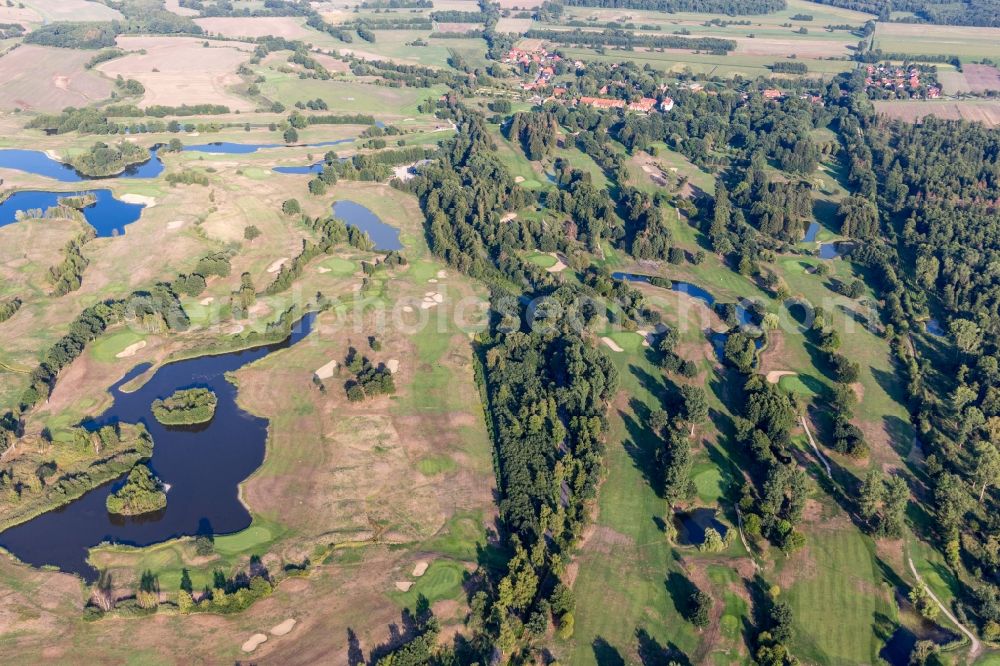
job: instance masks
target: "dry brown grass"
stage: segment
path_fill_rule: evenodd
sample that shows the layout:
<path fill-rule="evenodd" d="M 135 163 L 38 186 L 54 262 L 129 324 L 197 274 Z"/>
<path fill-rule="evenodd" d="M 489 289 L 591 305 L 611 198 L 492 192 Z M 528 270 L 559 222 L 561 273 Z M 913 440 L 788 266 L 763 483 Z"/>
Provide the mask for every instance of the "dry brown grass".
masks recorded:
<path fill-rule="evenodd" d="M 23 3 L 14 3 L 15 5 L 24 4 L 31 8 L 45 20 L 50 22 L 59 21 L 96 21 L 119 20 L 123 18 L 121 13 L 99 2 L 91 0 L 29 0 Z"/>
<path fill-rule="evenodd" d="M 165 0 L 165 9 L 182 16 L 197 16 L 199 12 L 197 10 L 181 7 L 179 4 L 179 0 Z"/>
<path fill-rule="evenodd" d="M 234 42 L 210 42 L 211 47 L 203 47 L 203 40 L 184 37 L 123 36 L 118 39 L 118 46 L 135 53 L 99 65 L 98 69 L 113 79 L 118 75 L 140 81 L 147 89 L 139 105 L 146 106 L 157 104 L 170 105 L 211 103 L 228 105 L 231 109 L 246 111 L 254 108 L 250 102 L 232 93 L 229 88 L 243 82 L 236 72 L 238 66 L 250 58 L 251 45 Z M 145 53 L 137 53 L 144 48 Z"/>
<path fill-rule="evenodd" d="M 848 55 L 847 45 L 853 43 L 846 40 L 842 42 L 822 39 L 794 38 L 783 39 L 760 37 L 755 38 L 739 37 L 731 37 L 737 44 L 737 48 L 733 53 L 736 58 L 741 54 L 745 55 L 787 57 L 795 55 L 800 58 L 821 58 Z"/>
<path fill-rule="evenodd" d="M 33 45 L 23 45 L 0 57 L 0 107 L 50 112 L 59 111 L 68 106 L 85 106 L 93 102 L 106 99 L 112 91 L 112 83 L 94 71 L 85 69 L 84 65 L 94 53 L 86 51 L 44 47 Z"/>
<path fill-rule="evenodd" d="M 293 17 L 212 17 L 195 19 L 195 23 L 202 27 L 206 32 L 235 38 L 244 37 L 249 37 L 253 38 L 267 36 L 283 37 L 290 40 L 315 38 L 319 34 L 303 25 L 303 20 Z"/>
<path fill-rule="evenodd" d="M 960 119 L 981 122 L 989 127 L 994 127 L 1000 125 L 1000 101 L 994 100 L 964 100 L 956 102 L 944 101 L 875 101 L 876 111 L 892 118 L 896 118 L 909 122 L 917 122 L 926 116 L 934 116 L 939 118 L 955 120 Z"/>
<path fill-rule="evenodd" d="M 983 92 L 991 90 L 1000 90 L 1000 69 L 991 65 L 973 64 L 963 64 L 963 74 L 972 92 Z"/>

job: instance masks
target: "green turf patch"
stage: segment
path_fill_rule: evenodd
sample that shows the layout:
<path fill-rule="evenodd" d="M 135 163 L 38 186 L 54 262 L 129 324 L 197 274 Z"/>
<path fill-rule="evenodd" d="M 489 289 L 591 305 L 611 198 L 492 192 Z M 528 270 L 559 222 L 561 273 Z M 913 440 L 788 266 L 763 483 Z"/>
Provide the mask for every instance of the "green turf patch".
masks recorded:
<path fill-rule="evenodd" d="M 116 359 L 116 355 L 124 350 L 130 345 L 140 341 L 145 337 L 129 329 L 126 329 L 109 335 L 102 336 L 93 342 L 90 347 L 92 356 L 98 360 L 106 362 L 114 362 Z"/>
<path fill-rule="evenodd" d="M 715 465 L 706 463 L 696 466 L 693 472 L 693 479 L 699 499 L 706 504 L 715 504 L 723 494 L 722 485 L 722 474 Z"/>
<path fill-rule="evenodd" d="M 273 536 L 267 527 L 255 525 L 234 534 L 216 537 L 215 542 L 215 550 L 221 554 L 232 554 L 244 551 L 269 542 Z"/>
<path fill-rule="evenodd" d="M 453 459 L 446 455 L 440 455 L 438 456 L 431 456 L 418 461 L 416 468 L 423 474 L 427 476 L 432 476 L 457 469 L 457 465 Z"/>
<path fill-rule="evenodd" d="M 556 258 L 548 254 L 540 253 L 534 253 L 526 257 L 527 261 L 536 265 L 544 269 L 552 268 L 557 262 Z"/>
<path fill-rule="evenodd" d="M 824 385 L 817 379 L 809 375 L 803 375 L 787 375 L 780 378 L 778 382 L 779 387 L 793 395 L 809 397 L 816 397 L 824 392 Z"/>
<path fill-rule="evenodd" d="M 329 269 L 332 274 L 339 276 L 350 275 L 357 271 L 359 267 L 356 263 L 342 258 L 332 257 L 320 263 L 320 266 Z"/>
<path fill-rule="evenodd" d="M 462 585 L 465 569 L 461 564 L 450 560 L 439 560 L 432 562 L 427 570 L 407 592 L 394 592 L 393 596 L 403 606 L 410 608 L 415 606 L 420 595 L 424 595 L 431 604 L 441 600 L 463 598 L 464 592 Z"/>

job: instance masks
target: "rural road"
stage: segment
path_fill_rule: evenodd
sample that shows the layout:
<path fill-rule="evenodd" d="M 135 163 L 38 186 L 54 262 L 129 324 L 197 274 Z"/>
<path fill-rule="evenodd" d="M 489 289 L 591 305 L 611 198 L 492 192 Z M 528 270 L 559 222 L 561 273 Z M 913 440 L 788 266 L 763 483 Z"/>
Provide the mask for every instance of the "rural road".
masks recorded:
<path fill-rule="evenodd" d="M 828 477 L 832 479 L 832 473 L 830 465 L 819 449 L 814 440 L 811 432 L 804 416 L 800 416 L 800 421 L 808 437 L 810 443 L 817 456 L 824 466 Z"/>
<path fill-rule="evenodd" d="M 971 647 L 969 653 L 968 663 L 973 663 L 976 659 L 982 650 L 982 644 L 972 632 L 962 624 L 938 598 L 928 585 L 924 584 L 930 597 L 936 602 L 949 620 L 958 627 L 958 629 L 970 639 Z M 911 557 L 908 557 L 909 566 L 918 583 L 923 584 L 923 581 L 916 569 Z"/>

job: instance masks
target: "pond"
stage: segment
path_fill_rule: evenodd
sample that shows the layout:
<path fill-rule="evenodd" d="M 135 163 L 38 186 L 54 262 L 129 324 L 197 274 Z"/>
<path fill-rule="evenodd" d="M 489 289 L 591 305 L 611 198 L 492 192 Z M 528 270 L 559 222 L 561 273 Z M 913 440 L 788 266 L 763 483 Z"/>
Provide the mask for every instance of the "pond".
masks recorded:
<path fill-rule="evenodd" d="M 716 518 L 717 510 L 709 508 L 696 508 L 686 512 L 677 512 L 674 517 L 678 532 L 678 544 L 683 545 L 699 546 L 705 541 L 705 533 L 708 528 L 714 528 L 724 539 L 728 531 L 725 525 Z"/>
<path fill-rule="evenodd" d="M 816 221 L 812 221 L 804 234 L 803 242 L 814 242 L 821 228 L 820 224 Z"/>
<path fill-rule="evenodd" d="M 847 241 L 836 241 L 832 242 L 819 244 L 819 257 L 825 259 L 835 259 L 848 253 L 854 248 L 854 243 Z"/>
<path fill-rule="evenodd" d="M 113 193 L 108 188 L 75 192 L 60 192 L 29 190 L 15 192 L 0 204 L 0 227 L 17 222 L 16 212 L 41 208 L 43 212 L 47 208 L 58 205 L 59 199 L 70 196 L 92 194 L 96 196 L 97 202 L 81 210 L 87 221 L 96 231 L 98 237 L 110 237 L 125 234 L 125 226 L 138 220 L 144 205 L 124 202 L 114 197 Z"/>
<path fill-rule="evenodd" d="M 925 329 L 929 334 L 940 337 L 946 335 L 946 331 L 937 319 L 932 317 L 924 321 Z"/>
<path fill-rule="evenodd" d="M 64 182 L 79 182 L 87 180 L 99 180 L 105 178 L 154 178 L 164 171 L 164 165 L 158 155 L 159 144 L 150 149 L 151 158 L 142 164 L 134 165 L 117 175 L 102 177 L 90 177 L 79 172 L 70 165 L 55 159 L 41 151 L 17 149 L 0 149 L 0 167 L 13 169 L 54 179 Z"/>
<path fill-rule="evenodd" d="M 288 174 L 317 174 L 322 172 L 326 164 L 324 160 L 320 161 L 310 165 L 296 166 L 283 166 L 273 167 L 273 171 L 277 173 Z"/>
<path fill-rule="evenodd" d="M 276 148 L 327 147 L 352 142 L 354 138 L 343 139 L 306 144 L 260 143 L 214 142 L 200 144 L 184 145 L 183 151 L 202 152 L 216 154 L 246 154 L 253 153 L 259 150 Z"/>
<path fill-rule="evenodd" d="M 385 223 L 369 209 L 357 203 L 346 200 L 333 203 L 333 213 L 335 217 L 342 220 L 348 224 L 368 233 L 375 245 L 375 249 L 380 251 L 401 250 L 403 246 L 399 238 L 400 233 L 399 229 Z"/>
<path fill-rule="evenodd" d="M 144 423 L 155 441 L 150 466 L 163 483 L 169 485 L 167 507 L 163 511 L 132 517 L 109 514 L 105 507 L 106 497 L 124 482 L 122 478 L 89 491 L 75 501 L 0 533 L 0 545 L 23 561 L 36 566 L 51 565 L 93 581 L 98 574 L 86 561 L 88 549 L 105 541 L 142 547 L 185 535 L 224 534 L 246 529 L 252 518 L 238 497 L 238 485 L 263 463 L 268 421 L 241 410 L 236 403 L 237 389 L 225 379 L 225 374 L 302 340 L 312 332 L 315 315 L 310 314 L 300 319 L 285 342 L 247 350 L 179 361 L 160 367 L 144 385 L 131 394 L 120 391 L 122 386 L 148 369 L 148 363 L 134 368 L 110 389 L 114 402 L 108 410 L 86 425 L 91 430 L 113 422 Z M 168 427 L 158 423 L 151 413 L 151 403 L 178 390 L 202 386 L 215 392 L 218 400 L 215 416 L 207 425 Z"/>

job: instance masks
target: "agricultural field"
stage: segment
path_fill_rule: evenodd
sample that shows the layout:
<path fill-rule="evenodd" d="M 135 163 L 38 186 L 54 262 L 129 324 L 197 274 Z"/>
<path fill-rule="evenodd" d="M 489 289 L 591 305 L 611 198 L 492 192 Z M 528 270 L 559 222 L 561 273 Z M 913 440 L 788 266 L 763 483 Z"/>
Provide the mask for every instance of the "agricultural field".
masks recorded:
<path fill-rule="evenodd" d="M 993 100 L 968 100 L 952 101 L 948 100 L 880 101 L 875 102 L 876 109 L 880 113 L 909 122 L 917 122 L 925 116 L 933 116 L 941 119 L 978 121 L 989 127 L 1000 125 L 1000 102 Z"/>
<path fill-rule="evenodd" d="M 113 83 L 93 70 L 85 69 L 84 65 L 92 56 L 84 51 L 70 51 L 33 45 L 22 45 L 0 56 L 0 106 L 6 110 L 20 109 L 47 112 L 59 111 L 67 106 L 81 106 L 105 100 L 111 95 Z"/>
<path fill-rule="evenodd" d="M 257 18 L 249 17 L 244 18 L 240 17 L 232 18 L 224 17 L 195 18 L 195 23 L 201 27 L 206 33 L 216 35 L 233 38 L 256 38 L 270 35 L 291 40 L 301 39 L 306 41 L 310 41 L 323 35 L 310 28 L 306 27 L 303 20 L 295 17 L 261 17 Z"/>
<path fill-rule="evenodd" d="M 1000 28 L 953 26 L 932 26 L 917 24 L 879 23 L 876 28 L 874 46 L 887 53 L 898 53 L 918 55 L 931 55 L 958 56 L 964 60 L 968 59 L 995 58 L 998 54 L 997 44 L 1000 43 Z"/>
<path fill-rule="evenodd" d="M 118 38 L 118 47 L 131 52 L 126 56 L 100 64 L 95 68 L 110 78 L 120 76 L 137 80 L 146 88 L 139 106 L 217 103 L 227 105 L 234 110 L 248 111 L 255 107 L 250 101 L 237 95 L 233 90 L 244 82 L 237 72 L 239 65 L 249 60 L 251 47 L 237 42 L 213 42 L 206 46 L 203 40 L 185 37 L 144 37 L 123 36 Z"/>

